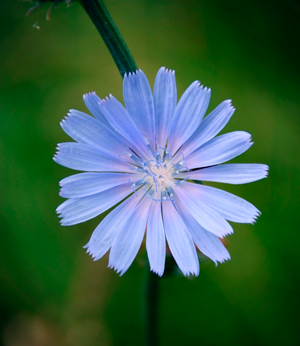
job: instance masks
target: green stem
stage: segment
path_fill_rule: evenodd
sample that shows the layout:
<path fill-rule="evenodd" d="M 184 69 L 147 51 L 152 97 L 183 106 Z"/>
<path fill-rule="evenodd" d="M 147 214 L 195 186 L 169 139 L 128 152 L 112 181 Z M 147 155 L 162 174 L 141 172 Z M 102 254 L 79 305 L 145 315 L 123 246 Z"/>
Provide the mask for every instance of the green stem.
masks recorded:
<path fill-rule="evenodd" d="M 146 302 L 145 311 L 145 320 L 146 346 L 158 346 L 158 338 L 159 340 L 158 331 L 158 319 L 159 285 L 159 277 L 147 268 L 148 272 L 145 289 L 145 304 Z"/>
<path fill-rule="evenodd" d="M 122 77 L 123 78 L 126 73 L 134 72 L 138 69 L 136 64 L 125 42 L 102 0 L 80 0 L 83 7 L 96 27 L 101 36 L 105 43 L 117 66 Z"/>

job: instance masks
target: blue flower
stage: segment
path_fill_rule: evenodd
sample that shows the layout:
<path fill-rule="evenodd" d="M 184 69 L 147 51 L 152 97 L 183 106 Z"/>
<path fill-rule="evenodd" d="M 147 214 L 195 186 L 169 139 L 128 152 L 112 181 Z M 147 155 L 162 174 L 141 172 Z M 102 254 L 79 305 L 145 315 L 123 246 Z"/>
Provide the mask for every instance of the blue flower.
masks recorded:
<path fill-rule="evenodd" d="M 102 101 L 95 93 L 84 94 L 84 102 L 94 117 L 73 109 L 61 123 L 62 128 L 75 142 L 59 144 L 54 160 L 61 165 L 76 170 L 84 171 L 61 180 L 60 196 L 68 199 L 57 208 L 62 224 L 67 226 L 77 224 L 93 218 L 118 204 L 95 229 L 86 247 L 93 258 L 97 261 L 110 249 L 109 266 L 122 275 L 129 267 L 137 254 L 146 232 L 146 247 L 151 270 L 161 276 L 164 270 L 167 243 L 174 258 L 184 275 L 199 275 L 199 263 L 195 247 L 217 264 L 231 258 L 220 239 L 234 231 L 228 221 L 252 224 L 260 213 L 258 209 L 248 202 L 223 190 L 201 184 L 202 181 L 240 184 L 252 182 L 267 177 L 268 166 L 261 164 L 221 164 L 238 156 L 250 148 L 252 144 L 250 134 L 242 131 L 232 132 L 215 137 L 225 126 L 234 112 L 230 100 L 224 101 L 204 118 L 209 103 L 211 91 L 197 81 L 191 84 L 177 103 L 177 91 L 174 71 L 161 68 L 157 74 L 153 94 L 146 76 L 141 70 L 125 76 L 123 86 L 125 107 L 111 95 Z"/>

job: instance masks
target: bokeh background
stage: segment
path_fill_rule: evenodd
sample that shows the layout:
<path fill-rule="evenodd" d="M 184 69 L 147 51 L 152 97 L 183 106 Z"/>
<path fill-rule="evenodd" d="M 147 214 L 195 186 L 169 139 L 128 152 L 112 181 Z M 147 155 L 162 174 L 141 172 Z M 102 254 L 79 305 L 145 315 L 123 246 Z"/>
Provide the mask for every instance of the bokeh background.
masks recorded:
<path fill-rule="evenodd" d="M 252 134 L 255 144 L 249 151 L 234 161 L 265 163 L 270 166 L 269 178 L 256 183 L 238 186 L 219 186 L 252 202 L 263 212 L 255 225 L 234 225 L 235 234 L 227 238 L 232 260 L 217 267 L 210 261 L 201 261 L 201 275 L 195 279 L 187 279 L 179 276 L 162 278 L 160 284 L 159 324 L 161 345 L 290 345 L 300 345 L 299 324 L 300 251 L 299 204 L 300 167 L 299 78 L 299 6 L 297 1 L 171 0 L 107 0 L 106 4 L 124 37 L 138 65 L 147 75 L 152 86 L 157 71 L 162 65 L 176 70 L 179 96 L 195 78 L 212 88 L 211 110 L 224 99 L 231 98 L 237 110 L 225 131 L 246 130 Z M 4 346 L 47 346 L 142 345 L 144 336 L 143 323 L 143 282 L 145 274 L 145 254 L 143 250 L 125 275 L 121 278 L 107 267 L 107 257 L 94 263 L 82 248 L 102 217 L 77 226 L 61 228 L 55 213 L 55 207 L 63 201 L 58 196 L 58 181 L 72 172 L 51 161 L 57 143 L 69 140 L 58 124 L 70 107 L 85 111 L 82 93 L 95 90 L 102 98 L 110 93 L 122 100 L 122 80 L 100 36 L 79 4 L 75 3 L 68 7 L 64 4 L 53 10 L 50 21 L 44 20 L 48 5 L 28 17 L 24 15 L 32 3 L 0 0 L 1 49 L 0 54 L 0 102 L 1 112 L 0 141 L 1 187 L 0 210 L 0 343 Z"/>

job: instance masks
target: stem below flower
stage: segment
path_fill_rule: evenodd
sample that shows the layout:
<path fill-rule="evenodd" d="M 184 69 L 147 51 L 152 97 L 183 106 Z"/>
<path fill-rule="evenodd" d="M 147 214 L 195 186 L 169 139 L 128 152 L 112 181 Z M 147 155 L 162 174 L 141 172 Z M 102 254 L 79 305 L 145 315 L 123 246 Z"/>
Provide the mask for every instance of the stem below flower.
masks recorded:
<path fill-rule="evenodd" d="M 158 346 L 158 312 L 159 290 L 159 277 L 147 268 L 148 274 L 146 282 L 145 293 L 146 307 L 145 316 L 145 320 L 146 346 Z"/>
<path fill-rule="evenodd" d="M 117 66 L 122 77 L 123 78 L 125 74 L 130 72 L 134 72 L 138 69 L 136 64 L 125 42 L 102 0 L 80 0 L 83 7 L 96 27 L 101 36 L 105 43 Z"/>

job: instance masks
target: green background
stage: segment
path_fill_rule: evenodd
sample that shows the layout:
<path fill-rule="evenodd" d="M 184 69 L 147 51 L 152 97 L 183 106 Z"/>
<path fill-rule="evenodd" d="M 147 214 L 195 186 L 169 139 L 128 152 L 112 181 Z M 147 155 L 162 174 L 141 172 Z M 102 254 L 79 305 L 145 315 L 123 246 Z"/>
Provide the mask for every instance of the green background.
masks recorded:
<path fill-rule="evenodd" d="M 107 5 L 140 68 L 146 73 L 152 86 L 157 70 L 162 66 L 175 69 L 179 96 L 195 78 L 213 89 L 210 110 L 225 99 L 232 98 L 236 111 L 225 131 L 244 130 L 253 134 L 254 146 L 235 162 L 265 163 L 270 166 L 269 178 L 252 184 L 236 186 L 221 186 L 253 203 L 263 212 L 255 225 L 234 225 L 235 234 L 227 238 L 232 260 L 216 267 L 209 261 L 201 261 L 201 275 L 192 280 L 181 277 L 161 278 L 159 320 L 161 345 L 299 345 L 300 230 L 299 225 L 299 179 L 300 173 L 299 138 L 299 6 L 296 1 L 265 1 L 127 0 L 106 0 Z M 96 30 L 77 2 L 67 8 L 65 3 L 53 10 L 50 21 L 44 20 L 48 4 L 28 18 L 24 15 L 31 3 L 1 0 L 0 7 L 1 48 L 0 89 L 1 124 L 0 129 L 1 194 L 0 205 L 0 343 L 5 346 L 46 346 L 143 345 L 143 282 L 145 274 L 145 255 L 143 250 L 126 274 L 121 278 L 107 267 L 107 257 L 94 263 L 82 248 L 102 217 L 77 226 L 61 227 L 55 213 L 55 207 L 63 201 L 58 195 L 58 181 L 73 172 L 54 163 L 52 157 L 57 143 L 69 140 L 58 124 L 70 107 L 85 111 L 81 94 L 95 90 L 102 98 L 110 93 L 122 100 L 122 80 L 108 52 Z M 37 21 L 40 29 L 31 26 Z"/>

